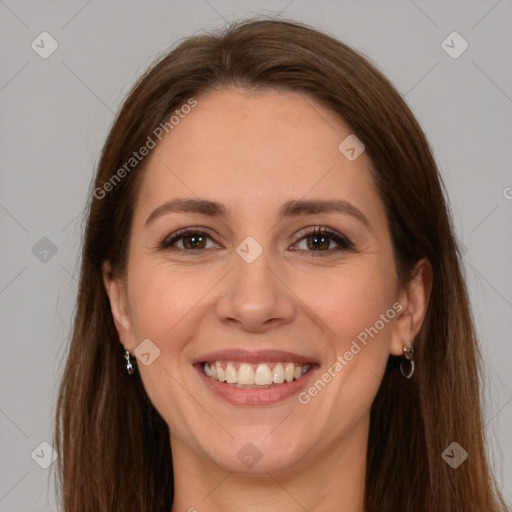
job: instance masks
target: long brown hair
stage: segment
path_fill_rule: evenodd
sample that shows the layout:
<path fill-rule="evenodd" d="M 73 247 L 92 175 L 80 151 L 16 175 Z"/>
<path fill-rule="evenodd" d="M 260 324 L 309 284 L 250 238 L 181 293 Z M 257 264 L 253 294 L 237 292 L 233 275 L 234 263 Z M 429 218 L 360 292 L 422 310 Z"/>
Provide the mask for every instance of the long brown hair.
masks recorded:
<path fill-rule="evenodd" d="M 89 204 L 74 329 L 58 399 L 55 442 L 59 456 L 59 487 L 64 511 L 169 512 L 173 499 L 173 473 L 168 427 L 149 400 L 138 374 L 127 377 L 122 366 L 122 351 L 102 279 L 102 263 L 109 262 L 116 276 L 125 271 L 132 215 L 144 161 L 138 163 L 113 184 L 112 178 L 174 110 L 216 87 L 275 88 L 306 92 L 341 116 L 364 144 L 374 166 L 374 179 L 386 209 L 400 282 L 410 280 L 413 267 L 423 257 L 430 261 L 433 271 L 433 285 L 426 317 L 415 343 L 416 372 L 410 381 L 398 377 L 398 358 L 392 356 L 372 408 L 366 472 L 365 499 L 367 512 L 506 511 L 487 462 L 479 394 L 479 353 L 443 185 L 424 133 L 398 92 L 382 74 L 362 56 L 330 36 L 298 23 L 262 19 L 239 22 L 219 33 L 189 37 L 161 59 L 136 83 L 116 118 L 103 149 L 94 185 L 95 192 Z M 469 453 L 469 458 L 455 470 L 440 455 L 454 440 Z"/>

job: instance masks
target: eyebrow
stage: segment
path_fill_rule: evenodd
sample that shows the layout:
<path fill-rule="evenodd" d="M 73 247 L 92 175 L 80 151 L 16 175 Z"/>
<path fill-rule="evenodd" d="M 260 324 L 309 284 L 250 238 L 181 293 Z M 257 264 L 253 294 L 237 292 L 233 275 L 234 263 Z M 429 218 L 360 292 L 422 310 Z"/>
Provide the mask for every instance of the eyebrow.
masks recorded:
<path fill-rule="evenodd" d="M 281 220 L 287 217 L 291 217 L 335 212 L 349 215 L 360 221 L 371 233 L 372 229 L 370 223 L 365 215 L 359 209 L 349 202 L 344 200 L 293 200 L 287 202 L 281 207 L 279 217 Z M 223 218 L 227 217 L 227 210 L 225 206 L 215 202 L 203 199 L 177 199 L 166 202 L 153 210 L 146 220 L 145 225 L 149 224 L 159 217 L 169 213 L 195 213 L 207 216 Z"/>
<path fill-rule="evenodd" d="M 225 207 L 219 204 L 208 200 L 198 199 L 176 199 L 167 202 L 154 209 L 145 221 L 145 225 L 147 225 L 159 217 L 169 213 L 196 213 L 213 217 L 227 217 L 227 211 Z"/>

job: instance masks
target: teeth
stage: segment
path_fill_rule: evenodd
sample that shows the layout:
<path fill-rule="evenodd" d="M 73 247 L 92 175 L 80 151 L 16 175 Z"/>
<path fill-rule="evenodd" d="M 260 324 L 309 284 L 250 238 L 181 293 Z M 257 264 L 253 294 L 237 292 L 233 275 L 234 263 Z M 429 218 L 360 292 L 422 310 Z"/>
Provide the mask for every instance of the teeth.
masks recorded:
<path fill-rule="evenodd" d="M 220 362 L 216 362 L 215 366 L 217 373 L 217 380 L 218 380 L 222 382 L 226 380 L 225 375 L 225 373 L 222 367 Z"/>
<path fill-rule="evenodd" d="M 225 371 L 225 378 L 227 383 L 237 383 L 237 378 L 238 378 L 236 369 L 234 368 L 233 364 L 229 363 L 228 364 Z"/>
<path fill-rule="evenodd" d="M 205 363 L 203 367 L 205 375 L 213 379 L 230 384 L 234 384 L 238 387 L 253 387 L 262 386 L 267 387 L 285 382 L 291 382 L 300 378 L 310 370 L 311 365 L 307 364 L 295 366 L 293 362 L 283 363 L 279 362 L 274 365 L 273 369 L 267 363 L 262 363 L 257 366 L 245 363 L 240 363 L 237 370 L 234 362 L 228 362 L 224 364 L 220 361 L 216 361 L 212 363 Z"/>
<path fill-rule="evenodd" d="M 265 364 L 260 364 L 255 372 L 254 383 L 258 385 L 268 385 L 272 384 L 272 373 L 269 367 Z"/>
<path fill-rule="evenodd" d="M 294 377 L 294 372 L 295 368 L 293 363 L 289 363 L 286 365 L 285 372 L 285 380 L 288 382 L 292 382 Z"/>
<path fill-rule="evenodd" d="M 285 379 L 285 374 L 284 369 L 281 363 L 277 363 L 273 370 L 272 382 L 275 383 L 283 383 Z"/>
<path fill-rule="evenodd" d="M 242 384 L 253 385 L 255 382 L 255 375 L 254 371 L 250 365 L 246 364 L 241 364 L 238 371 L 238 376 L 237 383 Z"/>

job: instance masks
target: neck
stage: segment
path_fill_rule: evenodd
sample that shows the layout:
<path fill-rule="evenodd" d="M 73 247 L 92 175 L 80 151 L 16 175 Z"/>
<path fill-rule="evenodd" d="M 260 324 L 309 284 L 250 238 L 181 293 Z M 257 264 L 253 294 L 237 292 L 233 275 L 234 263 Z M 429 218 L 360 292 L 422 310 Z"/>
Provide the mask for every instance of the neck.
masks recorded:
<path fill-rule="evenodd" d="M 172 443 L 175 497 L 172 512 L 228 512 L 242 510 L 246 512 L 268 512 L 278 510 L 286 510 L 290 512 L 364 512 L 364 488 L 367 439 L 368 430 L 357 429 L 352 435 L 321 453 L 304 457 L 296 467 L 289 468 L 284 472 L 266 472 L 252 475 L 226 471 L 211 462 L 199 457 L 174 439 Z"/>

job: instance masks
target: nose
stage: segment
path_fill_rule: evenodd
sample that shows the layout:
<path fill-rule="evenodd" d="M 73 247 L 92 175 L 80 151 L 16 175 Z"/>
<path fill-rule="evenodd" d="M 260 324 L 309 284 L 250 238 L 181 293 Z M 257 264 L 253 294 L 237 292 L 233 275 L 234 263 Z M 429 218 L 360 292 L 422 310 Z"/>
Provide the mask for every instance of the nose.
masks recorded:
<path fill-rule="evenodd" d="M 219 321 L 227 325 L 240 328 L 247 332 L 262 333 L 290 323 L 297 311 L 293 293 L 287 285 L 285 276 L 276 268 L 272 268 L 271 262 L 264 251 L 254 262 L 248 263 L 237 255 L 234 256 L 234 267 L 229 273 L 223 283 L 223 288 L 218 300 L 216 310 Z"/>

